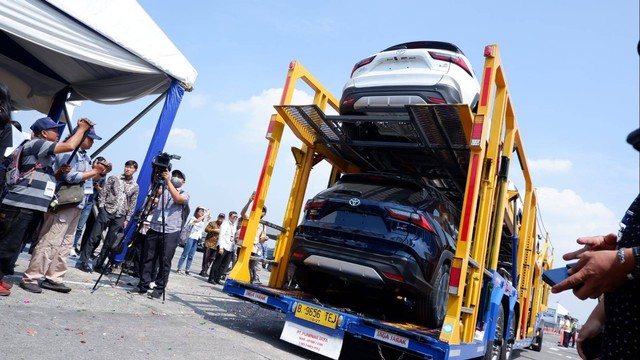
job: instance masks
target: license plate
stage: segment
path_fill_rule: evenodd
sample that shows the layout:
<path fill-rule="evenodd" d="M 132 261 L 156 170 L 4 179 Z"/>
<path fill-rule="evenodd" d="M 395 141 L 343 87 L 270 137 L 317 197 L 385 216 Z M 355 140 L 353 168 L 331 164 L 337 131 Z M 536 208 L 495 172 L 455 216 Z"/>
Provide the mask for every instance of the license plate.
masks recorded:
<path fill-rule="evenodd" d="M 318 308 L 301 303 L 297 303 L 295 311 L 295 317 L 320 325 L 336 330 L 338 318 L 338 314 L 331 312 Z"/>

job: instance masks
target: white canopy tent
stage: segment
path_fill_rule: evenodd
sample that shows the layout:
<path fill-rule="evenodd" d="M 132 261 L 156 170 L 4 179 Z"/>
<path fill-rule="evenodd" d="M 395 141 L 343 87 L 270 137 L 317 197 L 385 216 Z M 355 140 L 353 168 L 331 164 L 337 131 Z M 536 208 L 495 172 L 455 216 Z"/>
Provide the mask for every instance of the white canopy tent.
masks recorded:
<path fill-rule="evenodd" d="M 66 88 L 69 89 L 69 100 L 89 100 L 104 103 L 114 103 L 130 101 L 151 94 L 159 94 L 167 90 L 173 78 L 181 83 L 185 89 L 190 90 L 198 74 L 187 60 L 138 3 L 132 0 L 0 0 L 0 80 L 11 89 L 16 107 L 20 109 L 34 109 L 48 114 L 56 95 Z"/>
<path fill-rule="evenodd" d="M 67 122 L 66 101 L 85 100 L 108 104 L 116 104 L 131 101 L 152 94 L 162 94 L 136 118 L 138 119 L 165 97 L 164 105 L 138 177 L 140 192 L 137 208 L 142 208 L 152 175 L 152 160 L 163 149 L 185 90 L 191 90 L 197 76 L 195 69 L 135 0 L 0 0 L 0 81 L 7 85 L 11 91 L 13 109 L 36 110 L 59 122 L 63 116 Z M 134 119 L 100 149 L 107 146 L 137 120 Z M 124 259 L 126 250 L 115 259 L 118 263 Z M 130 226 L 128 235 L 135 230 Z"/>

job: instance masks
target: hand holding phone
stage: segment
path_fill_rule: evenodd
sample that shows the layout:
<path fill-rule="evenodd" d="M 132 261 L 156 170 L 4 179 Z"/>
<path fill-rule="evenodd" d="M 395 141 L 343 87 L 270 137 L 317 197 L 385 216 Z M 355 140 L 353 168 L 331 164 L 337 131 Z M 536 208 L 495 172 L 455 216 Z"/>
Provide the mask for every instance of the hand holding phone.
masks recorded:
<path fill-rule="evenodd" d="M 548 270 L 543 272 L 542 276 L 542 280 L 551 286 L 553 286 L 561 282 L 570 276 L 567 271 L 577 263 L 571 263 L 573 264 L 568 264 L 564 267 Z"/>

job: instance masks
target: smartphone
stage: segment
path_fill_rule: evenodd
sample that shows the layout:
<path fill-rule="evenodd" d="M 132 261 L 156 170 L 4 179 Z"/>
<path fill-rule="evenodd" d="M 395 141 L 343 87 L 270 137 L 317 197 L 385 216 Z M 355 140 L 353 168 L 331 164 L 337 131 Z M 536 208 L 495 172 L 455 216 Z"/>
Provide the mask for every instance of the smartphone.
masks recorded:
<path fill-rule="evenodd" d="M 602 332 L 596 336 L 592 338 L 588 338 L 583 341 L 581 346 L 583 354 L 585 355 L 587 360 L 598 359 L 602 354 Z"/>
<path fill-rule="evenodd" d="M 548 270 L 543 272 L 542 276 L 542 280 L 551 286 L 553 286 L 561 282 L 568 277 L 569 277 L 568 270 L 573 267 L 577 263 L 571 263 L 573 264 L 568 264 L 564 267 Z"/>

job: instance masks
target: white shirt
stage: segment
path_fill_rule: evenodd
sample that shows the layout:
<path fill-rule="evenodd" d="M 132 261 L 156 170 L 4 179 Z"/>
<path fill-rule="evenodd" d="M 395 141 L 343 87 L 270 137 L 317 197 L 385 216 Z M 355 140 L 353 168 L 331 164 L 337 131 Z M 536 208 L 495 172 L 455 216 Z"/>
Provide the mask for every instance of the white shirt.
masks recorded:
<path fill-rule="evenodd" d="M 225 220 L 220 226 L 220 233 L 218 243 L 220 247 L 227 251 L 233 251 L 234 245 L 234 238 L 236 230 L 236 226 L 229 220 Z"/>

